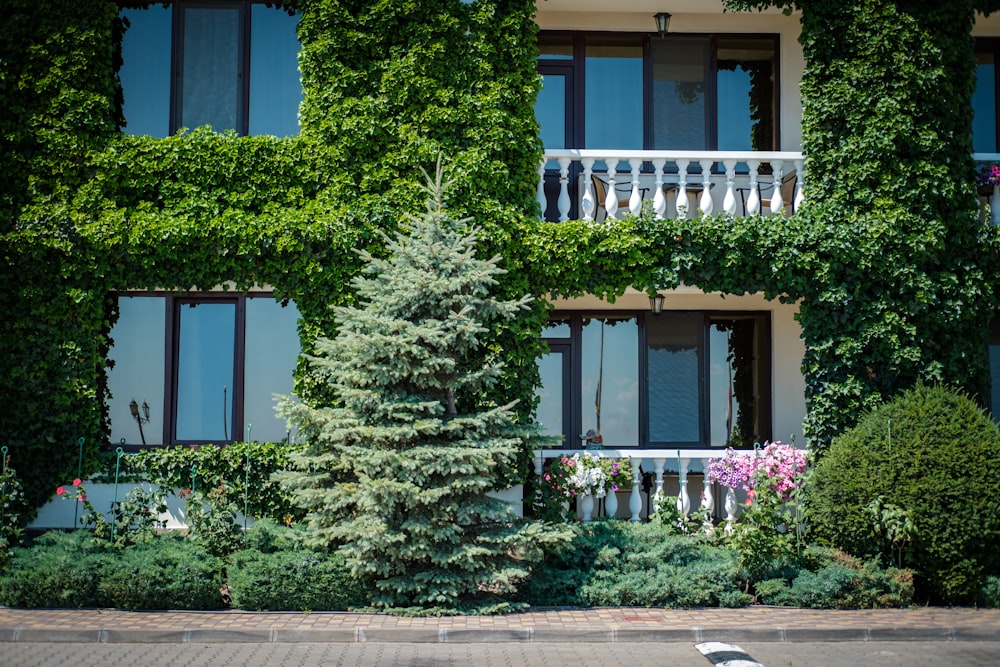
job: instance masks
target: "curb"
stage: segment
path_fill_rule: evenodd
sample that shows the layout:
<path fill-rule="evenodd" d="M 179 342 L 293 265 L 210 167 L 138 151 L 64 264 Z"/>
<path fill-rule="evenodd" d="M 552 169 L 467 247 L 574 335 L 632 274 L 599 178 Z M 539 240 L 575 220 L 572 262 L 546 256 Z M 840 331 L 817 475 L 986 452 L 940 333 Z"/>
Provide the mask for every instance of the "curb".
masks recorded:
<path fill-rule="evenodd" d="M 898 642 L 912 641 L 981 642 L 998 640 L 995 632 L 987 628 L 966 626 L 954 627 L 917 627 L 781 628 L 759 629 L 733 627 L 717 628 L 640 628 L 609 626 L 584 626 L 571 628 L 549 628 L 451 629 L 443 627 L 407 628 L 382 628 L 362 627 L 334 629 L 250 628 L 246 629 L 166 628 L 161 630 L 149 629 L 0 627 L 0 643 L 106 643 L 125 644 L 232 643 L 255 644 L 284 643 L 634 643 L 687 643 L 720 642 L 771 643 Z"/>

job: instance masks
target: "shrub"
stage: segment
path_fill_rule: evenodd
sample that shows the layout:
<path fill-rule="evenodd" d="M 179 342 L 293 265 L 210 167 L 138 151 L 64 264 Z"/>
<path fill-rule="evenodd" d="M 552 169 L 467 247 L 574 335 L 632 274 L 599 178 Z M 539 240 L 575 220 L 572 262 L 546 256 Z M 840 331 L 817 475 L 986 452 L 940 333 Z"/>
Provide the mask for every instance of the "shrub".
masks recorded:
<path fill-rule="evenodd" d="M 96 606 L 97 591 L 96 586 L 106 569 L 110 569 L 109 547 L 96 542 L 88 531 L 57 532 L 53 531 L 38 537 L 33 545 L 15 548 L 5 576 L 0 579 L 0 605 L 23 607 L 58 608 Z"/>
<path fill-rule="evenodd" d="M 862 418 L 857 426 L 836 439 L 818 464 L 805 499 L 807 517 L 813 537 L 822 544 L 838 547 L 854 555 L 879 555 L 889 563 L 894 557 L 915 570 L 918 594 L 930 601 L 958 604 L 974 602 L 987 572 L 1000 572 L 1000 552 L 996 548 L 1000 533 L 1000 430 L 969 398 L 940 387 L 917 386 Z"/>
<path fill-rule="evenodd" d="M 749 603 L 750 597 L 739 590 L 736 577 L 737 558 L 734 552 L 710 545 L 704 536 L 671 535 L 668 529 L 656 523 L 643 524 L 617 521 L 599 521 L 574 528 L 576 535 L 570 544 L 553 552 L 536 568 L 526 585 L 523 599 L 533 605 L 602 606 L 740 606 Z"/>
<path fill-rule="evenodd" d="M 242 609 L 280 611 L 311 610 L 340 611 L 367 604 L 362 587 L 346 565 L 344 557 L 338 554 L 322 554 L 306 550 L 268 552 L 249 550 L 234 554 L 229 570 L 228 584 L 233 606 Z"/>
<path fill-rule="evenodd" d="M 97 598 L 95 606 L 131 609 L 159 610 L 164 609 L 205 610 L 219 609 L 225 606 L 220 590 L 222 585 L 222 562 L 197 544 L 179 535 L 164 535 L 152 541 L 134 545 L 118 551 L 113 563 L 109 564 L 97 583 Z"/>
<path fill-rule="evenodd" d="M 755 588 L 757 601 L 764 604 L 831 609 L 904 607 L 913 602 L 913 583 L 911 571 L 892 568 L 882 569 L 876 561 L 870 560 L 864 563 L 843 553 L 828 549 L 814 548 L 808 550 L 801 561 L 808 565 L 800 569 L 791 566 L 784 576 L 757 582 Z"/>
<path fill-rule="evenodd" d="M 990 575 L 985 578 L 985 583 L 981 588 L 979 593 L 978 604 L 983 607 L 1000 608 L 1000 576 Z"/>

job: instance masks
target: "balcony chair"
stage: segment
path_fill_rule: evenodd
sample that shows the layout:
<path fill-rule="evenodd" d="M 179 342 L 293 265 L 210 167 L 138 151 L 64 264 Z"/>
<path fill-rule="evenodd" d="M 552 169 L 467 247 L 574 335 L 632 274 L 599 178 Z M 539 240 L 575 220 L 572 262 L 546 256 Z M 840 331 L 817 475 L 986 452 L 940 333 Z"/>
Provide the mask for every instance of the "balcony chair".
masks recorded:
<path fill-rule="evenodd" d="M 596 206 L 594 219 L 597 221 L 599 212 L 604 210 L 606 219 L 605 201 L 607 197 L 608 187 L 608 183 L 601 179 L 595 174 L 591 174 L 593 187 L 594 196 L 596 200 Z M 629 212 L 629 200 L 631 193 L 631 180 L 629 180 L 627 192 L 623 198 L 617 186 L 616 191 L 618 206 L 618 211 Z M 640 188 L 640 194 L 641 198 L 645 199 L 648 188 Z"/>
<path fill-rule="evenodd" d="M 781 177 L 781 202 L 784 206 L 784 210 L 789 213 L 795 213 L 795 186 L 799 179 L 793 168 L 791 171 Z M 770 188 L 770 191 L 774 191 L 774 183 L 761 183 L 757 182 L 757 192 L 760 197 L 760 207 L 759 212 L 765 215 L 771 211 L 771 197 L 765 198 L 761 190 L 764 188 Z M 743 202 L 743 215 L 747 215 L 747 205 L 746 194 L 750 188 L 740 188 L 740 198 Z"/>

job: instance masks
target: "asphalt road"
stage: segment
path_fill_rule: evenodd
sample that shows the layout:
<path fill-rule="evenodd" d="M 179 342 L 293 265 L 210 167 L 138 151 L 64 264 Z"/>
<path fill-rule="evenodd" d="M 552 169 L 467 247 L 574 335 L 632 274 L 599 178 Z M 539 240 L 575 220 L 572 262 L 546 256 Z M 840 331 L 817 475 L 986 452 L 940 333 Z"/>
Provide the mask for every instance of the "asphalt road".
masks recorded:
<path fill-rule="evenodd" d="M 0 644 L 0 666 L 27 667 L 61 665 L 108 667 L 116 665 L 131 667 L 138 665 L 262 667 L 328 665 L 351 667 L 460 667 L 471 665 L 478 667 L 607 667 L 634 666 L 707 667 L 713 664 L 690 643 L 509 643 L 449 644 L 427 643 L 276 643 L 258 644 L 210 643 L 101 644 L 97 643 L 13 643 Z M 1000 666 L 1000 638 L 995 642 L 887 642 L 787 643 L 779 642 L 738 644 L 753 660 L 765 667 L 996 667 Z"/>

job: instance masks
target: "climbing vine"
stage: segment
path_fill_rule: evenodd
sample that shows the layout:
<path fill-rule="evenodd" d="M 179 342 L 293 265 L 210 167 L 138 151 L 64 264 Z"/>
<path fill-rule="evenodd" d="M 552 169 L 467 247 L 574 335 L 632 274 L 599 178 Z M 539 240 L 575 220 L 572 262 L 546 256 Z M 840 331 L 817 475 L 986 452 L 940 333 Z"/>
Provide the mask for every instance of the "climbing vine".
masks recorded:
<path fill-rule="evenodd" d="M 982 396 L 988 381 L 984 332 L 996 307 L 997 241 L 994 231 L 977 220 L 970 138 L 973 65 L 970 31 L 976 11 L 994 11 L 1000 3 L 968 0 L 830 3 L 823 0 L 727 1 L 733 11 L 773 6 L 801 12 L 806 69 L 802 85 L 809 203 L 794 216 L 655 221 L 648 215 L 605 224 L 538 222 L 533 195 L 541 150 L 533 108 L 537 88 L 534 0 L 440 1 L 301 0 L 276 4 L 299 13 L 300 63 L 304 93 L 299 137 L 245 137 L 199 129 L 163 139 L 121 135 L 121 94 L 116 75 L 124 26 L 115 0 L 6 0 L 0 7 L 0 211 L 0 299 L 3 307 L 0 432 L 33 504 L 39 505 L 76 464 L 76 438 L 85 437 L 90 470 L 108 433 L 105 374 L 118 290 L 269 286 L 300 308 L 303 350 L 335 328 L 329 305 L 351 303 L 349 280 L 361 267 L 353 248 L 381 251 L 381 233 L 394 230 L 407 212 L 419 210 L 421 172 L 444 153 L 457 180 L 450 206 L 482 227 L 482 253 L 504 257 L 499 297 L 594 294 L 613 299 L 631 285 L 669 287 L 683 283 L 732 294 L 754 293 L 798 303 L 806 346 L 807 434 L 820 447 L 864 409 L 922 379 L 945 379 Z M 495 326 L 486 345 L 508 368 L 493 397 L 463 397 L 471 401 L 520 400 L 523 419 L 532 405 L 546 308 L 541 297 L 523 318 Z M 307 400 L 326 400 L 301 363 L 295 389 Z"/>

